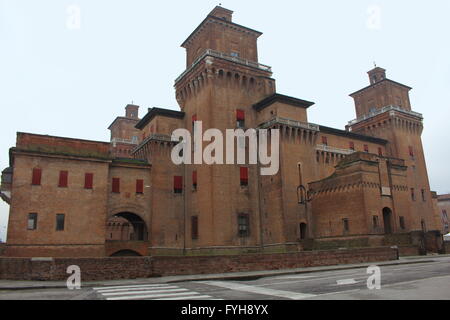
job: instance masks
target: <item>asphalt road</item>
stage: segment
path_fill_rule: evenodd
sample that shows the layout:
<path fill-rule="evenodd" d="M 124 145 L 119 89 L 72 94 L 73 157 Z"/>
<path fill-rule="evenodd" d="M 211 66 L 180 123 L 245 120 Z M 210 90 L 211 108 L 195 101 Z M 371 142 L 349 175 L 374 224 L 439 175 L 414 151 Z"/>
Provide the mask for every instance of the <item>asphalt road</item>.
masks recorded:
<path fill-rule="evenodd" d="M 385 266 L 380 267 L 381 274 L 380 281 L 381 289 L 369 290 L 367 286 L 368 278 L 372 275 L 367 273 L 367 269 L 356 269 L 318 272 L 294 275 L 282 275 L 257 279 L 243 279 L 239 281 L 205 281 L 153 284 L 142 282 L 138 284 L 120 284 L 71 291 L 67 289 L 60 289 L 0 291 L 0 300 L 99 300 L 238 300 L 329 300 L 338 299 L 375 300 L 380 299 L 387 300 L 408 299 L 431 300 L 450 300 L 450 257 L 433 258 L 434 262 Z"/>

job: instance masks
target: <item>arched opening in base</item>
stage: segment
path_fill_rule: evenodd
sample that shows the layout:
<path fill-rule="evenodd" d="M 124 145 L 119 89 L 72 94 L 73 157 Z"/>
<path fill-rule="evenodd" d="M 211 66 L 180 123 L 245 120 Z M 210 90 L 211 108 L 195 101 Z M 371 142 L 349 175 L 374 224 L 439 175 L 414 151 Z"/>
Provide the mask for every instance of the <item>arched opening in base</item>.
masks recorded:
<path fill-rule="evenodd" d="M 139 216 L 133 213 L 128 212 L 124 212 L 115 215 L 108 220 L 106 226 L 106 241 L 148 241 L 148 230 L 145 221 Z"/>

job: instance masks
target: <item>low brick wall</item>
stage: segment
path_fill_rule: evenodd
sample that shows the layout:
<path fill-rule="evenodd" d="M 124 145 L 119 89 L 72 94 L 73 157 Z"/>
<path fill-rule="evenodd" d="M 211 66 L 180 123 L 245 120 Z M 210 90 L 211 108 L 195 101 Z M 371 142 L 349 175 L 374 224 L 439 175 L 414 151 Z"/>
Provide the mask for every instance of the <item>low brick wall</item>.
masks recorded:
<path fill-rule="evenodd" d="M 233 256 L 197 257 L 158 257 L 153 259 L 153 274 L 162 276 L 175 275 L 205 274 L 250 271 L 275 270 L 307 267 L 336 265 L 369 262 L 375 262 L 393 260 L 397 260 L 397 250 L 386 247 L 382 248 L 371 248 L 344 250 L 324 251 L 315 251 L 280 254 L 261 254 Z"/>
<path fill-rule="evenodd" d="M 76 265 L 80 267 L 81 271 L 82 281 L 147 278 L 152 276 L 152 258 L 148 257 L 100 258 L 75 258 L 71 259 L 63 258 L 50 259 L 44 258 L 39 259 L 21 258 L 0 258 L 0 279 L 15 280 L 55 281 L 60 280 L 66 280 L 69 275 L 65 272 L 69 266 Z"/>
<path fill-rule="evenodd" d="M 82 281 L 144 278 L 174 275 L 183 275 L 204 274 L 266 270 L 272 270 L 319 266 L 326 266 L 343 264 L 397 260 L 397 250 L 386 247 L 382 248 L 372 248 L 344 250 L 290 253 L 284 254 L 261 254 L 230 256 L 180 257 L 139 257 L 107 258 L 79 258 L 69 259 L 65 258 L 47 259 L 12 258 L 0 257 L 0 279 L 17 280 L 37 280 L 46 281 L 65 280 L 68 276 L 66 272 L 68 266 L 75 265 L 80 266 Z"/>
<path fill-rule="evenodd" d="M 446 241 L 445 243 L 444 241 L 445 250 L 446 254 L 450 254 L 450 241 Z"/>
<path fill-rule="evenodd" d="M 408 246 L 398 246 L 399 251 L 399 255 L 402 257 L 411 256 L 417 256 L 421 254 L 419 246 L 416 246 L 410 245 Z"/>

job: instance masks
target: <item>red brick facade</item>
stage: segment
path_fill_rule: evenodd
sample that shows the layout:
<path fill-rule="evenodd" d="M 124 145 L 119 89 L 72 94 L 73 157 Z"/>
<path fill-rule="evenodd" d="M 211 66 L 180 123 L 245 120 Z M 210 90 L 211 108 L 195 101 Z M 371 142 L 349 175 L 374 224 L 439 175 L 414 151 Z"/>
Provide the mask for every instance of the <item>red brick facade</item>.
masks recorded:
<path fill-rule="evenodd" d="M 183 44 L 187 54 L 187 69 L 175 82 L 175 93 L 181 111 L 153 108 L 141 119 L 136 105 L 127 105 L 125 117 L 117 117 L 110 127 L 112 139 L 109 143 L 18 133 L 16 147 L 10 149 L 11 165 L 3 174 L 1 195 L 10 205 L 7 255 L 18 257 L 42 256 L 67 257 L 99 257 L 123 254 L 157 255 L 204 254 L 281 251 L 294 247 L 300 250 L 310 249 L 327 242 L 346 241 L 348 246 L 359 246 L 362 237 L 368 246 L 384 245 L 385 235 L 408 235 L 409 244 L 435 251 L 442 251 L 442 239 L 436 218 L 421 141 L 423 117 L 412 110 L 409 94 L 411 88 L 386 78 L 385 69 L 377 68 L 369 72 L 370 86 L 353 93 L 357 118 L 341 130 L 309 123 L 307 111 L 314 103 L 277 93 L 271 67 L 258 63 L 257 40 L 262 33 L 234 23 L 230 11 L 217 6 Z M 275 176 L 261 176 L 258 165 L 175 165 L 171 160 L 171 152 L 176 143 L 170 138 L 174 129 L 185 128 L 193 134 L 193 121 L 202 121 L 203 130 L 214 128 L 224 131 L 238 128 L 280 129 L 280 170 Z M 39 183 L 33 183 L 33 169 L 39 170 Z M 68 186 L 57 184 L 62 171 Z"/>

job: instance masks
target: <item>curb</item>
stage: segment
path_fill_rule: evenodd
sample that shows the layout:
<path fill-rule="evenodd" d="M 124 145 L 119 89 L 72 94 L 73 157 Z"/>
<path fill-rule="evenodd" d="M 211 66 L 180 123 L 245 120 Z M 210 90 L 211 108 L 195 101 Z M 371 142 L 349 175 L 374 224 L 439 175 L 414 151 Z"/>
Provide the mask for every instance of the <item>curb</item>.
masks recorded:
<path fill-rule="evenodd" d="M 260 274 L 248 275 L 212 276 L 209 277 L 205 274 L 203 278 L 198 278 L 198 275 L 190 278 L 187 276 L 183 279 L 177 279 L 164 281 L 163 283 L 180 283 L 189 281 L 196 282 L 208 280 L 226 280 L 230 281 L 237 280 L 246 280 L 250 281 L 268 277 L 284 275 L 290 275 L 311 273 L 346 270 L 366 268 L 371 265 L 377 264 L 377 262 L 368 263 L 363 265 L 345 266 L 330 266 L 330 268 L 325 267 L 319 270 L 301 270 L 280 272 L 272 273 L 262 270 Z M 43 285 L 41 286 L 7 287 L 0 287 L 0 291 L 10 291 L 33 290 L 58 289 L 66 289 L 66 285 L 51 285 L 47 286 Z M 385 263 L 383 262 L 378 262 L 381 267 L 386 266 L 406 265 L 437 262 L 434 260 L 424 260 L 420 261 L 390 262 Z M 81 289 L 105 286 L 104 282 L 100 283 L 88 282 Z M 160 278 L 149 278 L 147 279 L 138 279 L 141 280 L 162 279 Z M 113 281 L 121 281 L 119 280 L 110 280 Z M 128 285 L 134 285 L 133 283 Z"/>

